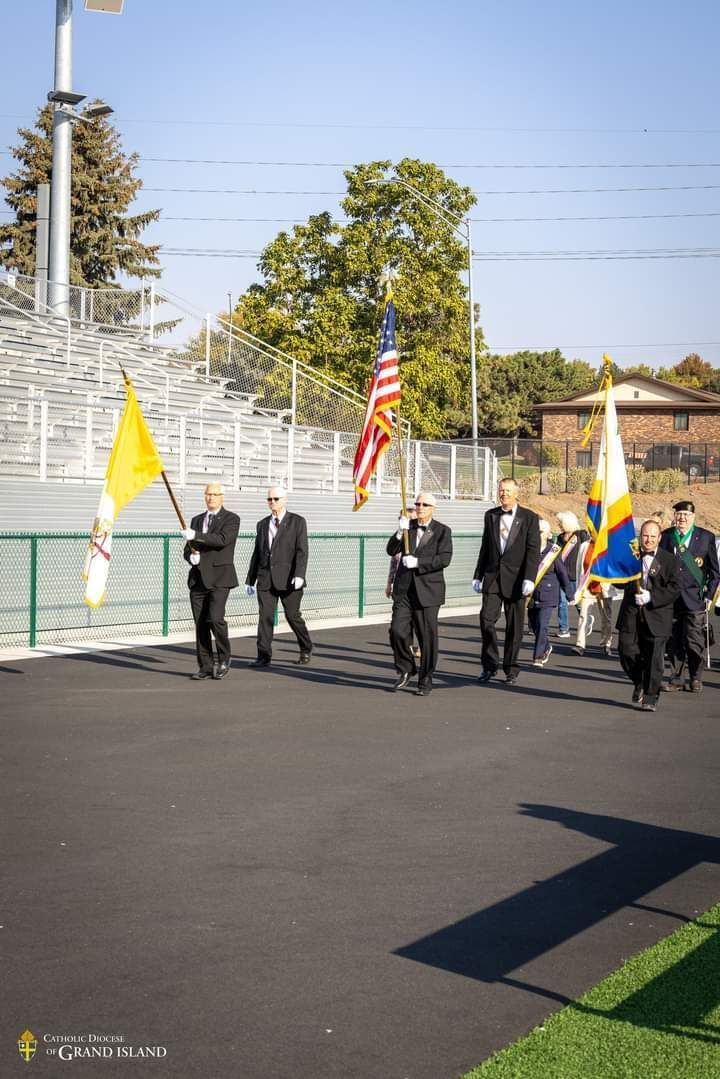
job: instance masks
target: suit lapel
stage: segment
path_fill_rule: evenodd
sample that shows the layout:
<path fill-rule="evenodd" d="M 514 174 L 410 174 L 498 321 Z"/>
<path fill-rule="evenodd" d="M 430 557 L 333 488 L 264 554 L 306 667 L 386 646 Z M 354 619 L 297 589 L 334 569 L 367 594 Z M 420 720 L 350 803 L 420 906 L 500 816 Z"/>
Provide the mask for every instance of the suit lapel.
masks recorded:
<path fill-rule="evenodd" d="M 518 508 L 515 512 L 509 534 L 507 540 L 505 550 L 507 552 L 519 534 L 521 522 L 520 509 Z"/>
<path fill-rule="evenodd" d="M 498 508 L 497 512 L 494 512 L 491 517 L 492 525 L 491 532 L 498 550 L 502 555 L 502 551 L 500 539 L 500 519 L 502 512 L 502 510 Z"/>

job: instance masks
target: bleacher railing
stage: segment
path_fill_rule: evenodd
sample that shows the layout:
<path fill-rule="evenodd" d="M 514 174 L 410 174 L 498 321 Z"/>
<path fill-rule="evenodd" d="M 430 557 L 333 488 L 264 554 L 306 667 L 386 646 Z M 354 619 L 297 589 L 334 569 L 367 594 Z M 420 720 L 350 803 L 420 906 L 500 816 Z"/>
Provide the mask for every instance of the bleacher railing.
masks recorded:
<path fill-rule="evenodd" d="M 182 557 L 183 543 L 177 533 L 119 532 L 113 536 L 113 556 L 106 603 L 97 610 L 84 606 L 81 574 L 88 542 L 87 534 L 79 533 L 0 532 L 0 560 L 6 572 L 6 585 L 0 598 L 0 647 L 33 647 L 70 642 L 187 633 L 193 630 L 187 584 L 188 565 Z M 307 619 L 352 618 L 389 614 L 391 605 L 384 593 L 389 564 L 384 536 L 359 533 L 311 533 L 307 584 L 302 609 Z M 477 557 L 481 533 L 454 533 L 454 558 L 446 571 L 447 607 L 473 605 L 478 601 L 469 587 Z M 226 615 L 231 628 L 256 625 L 258 614 L 257 601 L 239 588 L 231 590 Z M 242 532 L 238 538 L 235 562 L 241 581 L 250 560 L 256 533 Z"/>
<path fill-rule="evenodd" d="M 0 308 L 14 319 L 23 318 L 42 336 L 44 350 L 51 352 L 53 339 L 68 371 L 54 373 L 52 384 L 28 381 L 26 402 L 0 396 L 0 432 L 7 436 L 0 455 L 0 467 L 8 474 L 29 475 L 42 479 L 89 480 L 101 478 L 108 433 L 108 415 L 122 406 L 121 362 L 130 370 L 153 432 L 165 445 L 168 468 L 183 484 L 191 471 L 195 479 L 218 476 L 237 489 L 281 480 L 290 488 L 336 492 L 351 482 L 352 463 L 366 403 L 359 395 L 283 353 L 218 322 L 213 315 L 199 316 L 168 295 L 167 302 L 189 333 L 193 324 L 198 331 L 183 348 L 160 346 L 155 341 L 100 332 L 103 327 L 53 315 L 34 293 L 35 279 L 2 271 L 0 275 Z M 407 490 L 426 488 L 442 498 L 490 498 L 495 476 L 493 455 L 486 448 L 410 440 L 410 425 L 404 425 L 404 463 Z M 375 484 L 376 492 L 400 491 L 400 453 L 395 440 L 382 462 Z M 181 414 L 179 402 L 184 389 L 192 389 L 198 399 Z M 85 379 L 94 383 L 82 394 L 74 365 L 76 355 Z M 266 430 L 250 429 L 251 415 L 267 418 Z M 2 384 L 9 387 L 12 360 L 2 370 Z M 78 309 L 98 313 L 86 298 Z"/>

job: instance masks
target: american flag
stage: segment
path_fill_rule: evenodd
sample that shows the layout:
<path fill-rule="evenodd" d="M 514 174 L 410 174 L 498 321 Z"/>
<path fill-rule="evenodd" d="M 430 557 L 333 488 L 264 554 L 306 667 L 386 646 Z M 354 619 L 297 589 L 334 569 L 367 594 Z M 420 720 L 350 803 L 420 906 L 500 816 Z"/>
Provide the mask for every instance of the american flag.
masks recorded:
<path fill-rule="evenodd" d="M 368 401 L 362 430 L 354 460 L 353 477 L 355 489 L 354 511 L 363 506 L 369 497 L 368 486 L 380 458 L 391 443 L 393 425 L 392 408 L 400 405 L 401 394 L 395 333 L 395 307 L 392 299 L 388 299 L 385 309 L 378 352 L 369 389 Z"/>

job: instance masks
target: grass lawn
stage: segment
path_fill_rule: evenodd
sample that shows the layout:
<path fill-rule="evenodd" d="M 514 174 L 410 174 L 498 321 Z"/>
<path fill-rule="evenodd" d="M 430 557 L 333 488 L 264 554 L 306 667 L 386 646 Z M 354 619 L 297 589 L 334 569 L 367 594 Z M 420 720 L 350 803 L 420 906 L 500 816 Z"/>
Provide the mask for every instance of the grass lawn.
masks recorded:
<path fill-rule="evenodd" d="M 716 1079 L 720 1074 L 720 904 L 664 940 L 636 956 L 577 1001 L 562 1009 L 525 1037 L 471 1071 L 464 1079 Z"/>
<path fill-rule="evenodd" d="M 527 476 L 539 473 L 539 467 L 525 464 L 516 458 L 514 469 L 515 478 L 519 480 Z M 498 458 L 498 466 L 504 477 L 509 477 L 512 475 L 512 463 L 510 457 Z"/>

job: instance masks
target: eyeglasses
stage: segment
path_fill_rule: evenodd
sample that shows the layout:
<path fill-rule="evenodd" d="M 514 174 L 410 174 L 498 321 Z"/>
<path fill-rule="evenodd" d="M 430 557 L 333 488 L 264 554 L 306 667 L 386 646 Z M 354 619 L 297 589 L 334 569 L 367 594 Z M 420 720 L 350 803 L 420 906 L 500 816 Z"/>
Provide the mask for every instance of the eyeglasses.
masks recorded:
<path fill-rule="evenodd" d="M 433 508 L 433 504 L 431 504 L 423 502 L 415 502 L 414 505 L 417 508 Z"/>
<path fill-rule="evenodd" d="M 281 501 L 283 496 L 268 496 L 267 499 L 268 502 L 277 502 Z"/>

